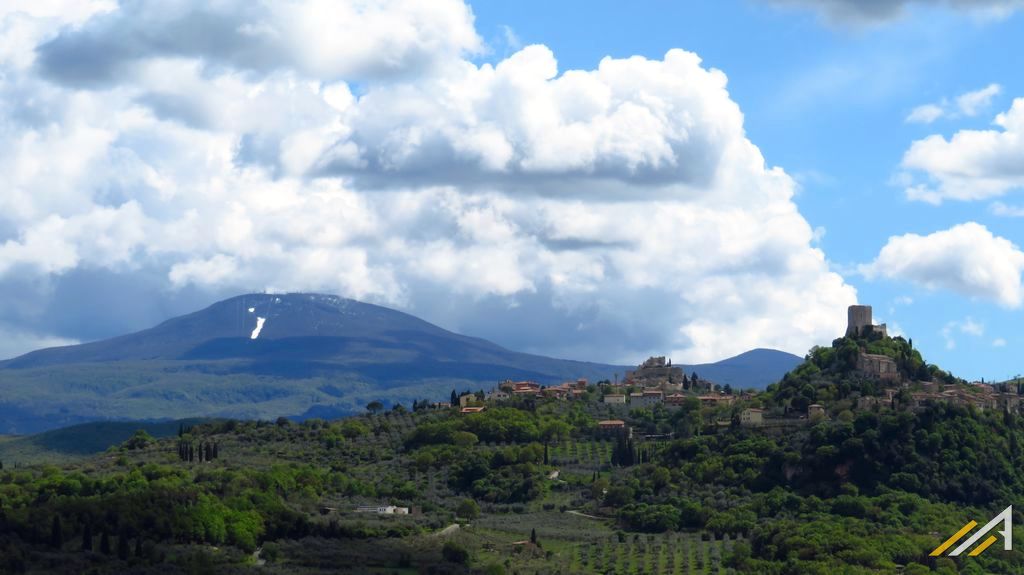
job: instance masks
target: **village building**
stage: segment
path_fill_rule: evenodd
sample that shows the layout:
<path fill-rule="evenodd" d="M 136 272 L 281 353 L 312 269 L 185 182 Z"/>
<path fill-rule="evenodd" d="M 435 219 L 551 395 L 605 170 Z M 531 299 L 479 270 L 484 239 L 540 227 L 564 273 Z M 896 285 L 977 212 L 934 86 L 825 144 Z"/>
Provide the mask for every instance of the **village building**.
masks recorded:
<path fill-rule="evenodd" d="M 499 388 L 497 388 L 489 392 L 486 396 L 487 401 L 500 401 L 509 399 L 511 397 L 508 392 Z"/>
<path fill-rule="evenodd" d="M 680 406 L 684 404 L 688 396 L 683 394 L 677 393 L 665 396 L 664 402 L 667 406 L 676 407 Z"/>
<path fill-rule="evenodd" d="M 880 404 L 878 397 L 870 396 L 862 396 L 857 398 L 856 408 L 859 410 L 873 410 L 877 408 Z"/>
<path fill-rule="evenodd" d="M 709 408 L 714 408 L 720 406 L 731 406 L 735 399 L 732 395 L 718 394 L 708 394 L 706 395 L 702 395 L 698 397 L 701 403 L 702 407 Z"/>
<path fill-rule="evenodd" d="M 740 415 L 740 425 L 744 427 L 759 427 L 763 425 L 763 410 L 758 408 L 745 408 Z"/>
<path fill-rule="evenodd" d="M 663 402 L 664 393 L 659 390 L 645 390 L 644 392 L 631 394 L 631 405 L 642 407 L 651 407 Z"/>
<path fill-rule="evenodd" d="M 460 409 L 460 414 L 469 414 L 480 413 L 486 410 L 486 406 L 474 406 L 470 407 L 464 407 Z"/>
<path fill-rule="evenodd" d="M 499 389 L 506 391 L 514 396 L 535 395 L 539 393 L 541 387 L 538 383 L 530 381 L 520 381 L 514 382 L 510 380 L 506 380 L 499 385 Z"/>
<path fill-rule="evenodd" d="M 813 404 L 808 406 L 808 410 L 807 413 L 809 422 L 819 421 L 825 418 L 826 414 L 824 406 L 819 404 Z"/>
<path fill-rule="evenodd" d="M 606 420 L 598 422 L 598 434 L 604 437 L 616 437 L 624 434 L 628 439 L 632 434 L 632 429 L 622 420 Z"/>
<path fill-rule="evenodd" d="M 626 395 L 622 394 L 609 394 L 604 396 L 603 401 L 606 404 L 617 404 L 624 405 L 626 402 Z"/>
<path fill-rule="evenodd" d="M 900 375 L 895 360 L 887 356 L 874 354 L 859 353 L 857 360 L 856 367 L 857 371 L 869 377 L 886 381 L 896 381 L 900 380 Z"/>

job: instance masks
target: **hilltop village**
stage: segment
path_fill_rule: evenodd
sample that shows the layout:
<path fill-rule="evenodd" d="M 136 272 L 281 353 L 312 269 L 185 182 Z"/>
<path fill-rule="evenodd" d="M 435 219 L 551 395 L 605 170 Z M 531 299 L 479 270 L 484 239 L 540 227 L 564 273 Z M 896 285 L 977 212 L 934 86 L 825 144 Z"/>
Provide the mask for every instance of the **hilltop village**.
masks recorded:
<path fill-rule="evenodd" d="M 601 432 L 619 431 L 632 435 L 627 421 L 635 410 L 664 410 L 670 413 L 686 406 L 686 412 L 700 412 L 703 433 L 736 426 L 754 428 L 783 429 L 863 411 L 898 410 L 921 411 L 931 404 L 942 403 L 984 410 L 1020 413 L 1020 388 L 1014 384 L 968 383 L 924 362 L 910 341 L 900 337 L 890 338 L 886 324 L 874 324 L 871 306 L 855 305 L 848 308 L 848 322 L 845 335 L 835 340 L 831 348 L 816 347 L 808 354 L 805 363 L 763 393 L 753 389 L 739 390 L 701 378 L 697 373 L 687 374 L 664 356 L 651 357 L 624 375 L 621 381 L 601 381 L 591 384 L 586 378 L 547 387 L 532 381 L 505 381 L 489 392 L 452 393 L 452 401 L 432 404 L 433 408 L 457 407 L 462 414 L 481 413 L 491 406 L 548 398 L 565 401 L 588 400 L 604 405 L 601 412 L 608 417 L 597 422 Z M 835 394 L 819 394 L 814 391 L 835 381 L 841 381 Z M 812 395 L 804 390 L 793 398 L 789 394 L 796 382 L 811 385 Z"/>

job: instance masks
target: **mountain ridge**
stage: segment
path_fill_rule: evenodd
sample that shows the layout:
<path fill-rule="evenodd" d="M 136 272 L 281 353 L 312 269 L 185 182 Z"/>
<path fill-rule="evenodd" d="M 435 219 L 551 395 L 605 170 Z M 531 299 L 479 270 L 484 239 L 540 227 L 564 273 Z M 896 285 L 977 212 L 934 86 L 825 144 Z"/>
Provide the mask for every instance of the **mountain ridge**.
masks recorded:
<path fill-rule="evenodd" d="M 486 340 L 449 331 L 404 312 L 330 295 L 302 294 L 245 294 L 219 301 L 201 310 L 166 320 L 149 329 L 89 343 L 38 350 L 0 362 L 0 386 L 5 396 L 0 402 L 0 433 L 25 433 L 93 420 L 204 417 L 258 418 L 339 416 L 359 411 L 368 401 L 381 400 L 388 404 L 446 397 L 450 389 L 487 389 L 503 379 L 531 379 L 545 385 L 582 377 L 592 380 L 611 379 L 633 367 L 562 359 L 513 351 Z M 798 364 L 802 358 L 773 350 L 755 350 L 718 362 L 684 367 L 708 379 L 735 387 L 764 387 Z"/>

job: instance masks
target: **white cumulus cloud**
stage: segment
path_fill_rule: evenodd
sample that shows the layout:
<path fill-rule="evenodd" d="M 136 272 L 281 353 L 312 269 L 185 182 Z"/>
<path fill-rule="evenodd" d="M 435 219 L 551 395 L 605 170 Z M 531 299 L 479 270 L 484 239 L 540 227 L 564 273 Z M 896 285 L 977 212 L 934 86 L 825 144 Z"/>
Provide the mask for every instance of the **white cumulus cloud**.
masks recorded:
<path fill-rule="evenodd" d="M 984 130 L 961 130 L 948 139 L 940 135 L 933 135 L 914 142 L 904 155 L 901 164 L 910 183 L 906 190 L 907 198 L 938 204 L 946 200 L 983 200 L 1001 196 L 1010 191 L 1024 186 L 1024 98 L 1017 98 L 1007 112 L 999 114 L 994 121 L 995 128 Z"/>
<path fill-rule="evenodd" d="M 1007 307 L 1018 308 L 1024 300 L 1021 283 L 1021 274 L 1024 270 L 1024 252 L 1007 239 L 993 235 L 986 227 L 973 221 L 927 235 L 909 234 L 891 237 L 873 262 L 860 266 L 860 271 L 868 278 L 884 278 L 912 282 L 928 289 L 947 289 L 963 295 L 991 300 Z"/>

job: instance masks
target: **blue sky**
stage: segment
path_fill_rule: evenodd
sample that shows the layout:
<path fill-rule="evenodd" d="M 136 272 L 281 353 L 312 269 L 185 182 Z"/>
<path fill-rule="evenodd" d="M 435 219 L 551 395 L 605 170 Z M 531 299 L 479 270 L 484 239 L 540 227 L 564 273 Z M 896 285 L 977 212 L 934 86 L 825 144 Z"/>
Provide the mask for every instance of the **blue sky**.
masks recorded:
<path fill-rule="evenodd" d="M 936 133 L 948 137 L 960 129 L 988 129 L 996 113 L 1005 111 L 1014 97 L 1024 94 L 1024 83 L 1016 59 L 1024 45 L 1024 19 L 1018 14 L 993 19 L 945 9 L 912 6 L 902 18 L 871 23 L 829 22 L 814 10 L 783 9 L 748 0 L 725 0 L 718 2 L 661 3 L 575 2 L 472 3 L 480 31 L 500 46 L 509 28 L 521 44 L 543 43 L 554 49 L 562 68 L 592 68 L 602 57 L 640 55 L 656 59 L 675 46 L 698 53 L 706 65 L 723 70 L 729 77 L 729 93 L 744 111 L 746 131 L 770 164 L 780 166 L 799 180 L 802 188 L 795 201 L 811 225 L 826 229 L 819 245 L 857 289 L 859 301 L 875 306 L 875 315 L 900 327 L 930 359 L 967 378 L 1004 379 L 1022 370 L 1015 358 L 1022 344 L 1016 328 L 1021 313 L 984 299 L 922 288 L 907 282 L 865 279 L 856 273 L 856 265 L 872 260 L 889 237 L 911 232 L 924 235 L 972 220 L 1019 245 L 1024 241 L 1019 219 L 995 216 L 985 202 L 948 202 L 938 206 L 907 200 L 902 186 L 894 182 L 903 154 L 913 141 Z M 996 82 L 1002 89 L 976 117 L 942 118 L 928 125 L 904 121 L 914 108 L 983 88 Z M 944 336 L 950 322 L 964 322 L 968 317 L 985 329 L 981 336 L 963 332 L 957 325 Z M 1002 338 L 1005 348 L 991 345 Z"/>
<path fill-rule="evenodd" d="M 843 333 L 846 305 L 866 302 L 893 331 L 909 335 L 930 360 L 966 378 L 1004 379 L 1023 371 L 1015 356 L 1023 343 L 1013 328 L 1024 304 L 1020 190 L 1024 182 L 1024 87 L 1014 59 L 1023 41 L 1021 3 L 983 0 L 726 0 L 715 2 L 465 2 L 461 0 L 273 3 L 179 1 L 170 6 L 109 0 L 12 1 L 1 5 L 0 82 L 0 337 L 0 356 L 119 335 L 248 291 L 318 291 L 399 308 L 453 330 L 487 338 L 517 350 L 571 358 L 636 364 L 648 355 L 669 355 L 678 363 L 709 362 L 761 346 L 800 354 Z"/>

